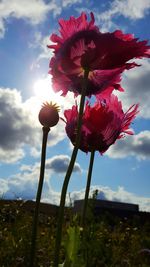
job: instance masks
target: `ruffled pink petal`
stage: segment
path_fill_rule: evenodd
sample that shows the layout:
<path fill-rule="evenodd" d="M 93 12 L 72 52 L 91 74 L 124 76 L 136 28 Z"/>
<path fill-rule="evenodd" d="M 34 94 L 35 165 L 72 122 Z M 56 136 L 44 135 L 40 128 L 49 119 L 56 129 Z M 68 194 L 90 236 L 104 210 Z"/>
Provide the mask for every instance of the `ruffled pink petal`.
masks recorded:
<path fill-rule="evenodd" d="M 97 90 L 96 97 L 101 99 L 101 97 L 106 98 L 111 94 L 114 89 L 121 91 L 125 91 L 124 90 L 120 85 L 121 78 L 121 74 L 124 70 L 124 68 L 116 68 L 118 69 L 106 70 L 99 70 L 93 71 L 90 75 L 90 79 L 93 84 L 93 88 L 97 86 L 101 89 Z M 91 93 L 92 95 L 92 91 L 91 89 Z"/>
<path fill-rule="evenodd" d="M 91 20 L 89 23 L 87 20 L 87 16 L 83 11 L 81 15 L 81 16 L 77 18 L 71 16 L 69 20 L 60 19 L 59 22 L 60 27 L 59 31 L 61 36 L 59 37 L 58 35 L 54 34 L 51 35 L 51 41 L 59 44 L 54 47 L 53 45 L 50 45 L 47 47 L 58 50 L 61 44 L 65 42 L 66 40 L 70 38 L 75 34 L 81 31 L 86 30 L 90 30 L 99 31 L 97 27 L 94 24 L 95 21 L 93 13 L 89 14 L 91 15 Z"/>
<path fill-rule="evenodd" d="M 137 105 L 132 105 L 124 115 L 124 117 L 122 123 L 122 132 L 129 134 L 133 134 L 133 131 L 129 131 L 129 127 L 131 123 L 136 116 L 139 112 L 138 107 L 139 109 L 139 104 L 135 104 Z"/>
<path fill-rule="evenodd" d="M 132 34 L 125 34 L 120 30 L 116 30 L 114 33 L 115 36 L 120 39 L 126 41 L 130 41 L 134 39 L 134 35 Z"/>

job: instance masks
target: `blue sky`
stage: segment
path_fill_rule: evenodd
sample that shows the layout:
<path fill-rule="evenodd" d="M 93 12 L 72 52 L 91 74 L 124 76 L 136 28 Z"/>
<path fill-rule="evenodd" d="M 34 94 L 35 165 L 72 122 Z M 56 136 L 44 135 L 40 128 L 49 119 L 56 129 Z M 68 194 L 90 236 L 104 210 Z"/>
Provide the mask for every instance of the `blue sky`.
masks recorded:
<path fill-rule="evenodd" d="M 79 16 L 82 11 L 89 13 L 93 11 L 97 24 L 102 32 L 120 29 L 127 33 L 132 33 L 142 40 L 150 40 L 150 0 L 121 0 L 104 1 L 72 0 L 55 0 L 51 1 L 37 0 L 1 0 L 0 5 L 0 127 L 0 197 L 13 198 L 34 199 L 36 192 L 39 173 L 39 168 L 42 132 L 38 119 L 38 113 L 44 100 L 56 100 L 61 107 L 61 116 L 64 109 L 71 107 L 74 102 L 74 96 L 70 93 L 64 98 L 53 92 L 50 75 L 48 75 L 49 63 L 52 53 L 47 47 L 51 33 L 58 31 L 58 18 L 68 19 L 70 15 Z M 122 78 L 122 84 L 125 89 L 125 93 L 118 93 L 118 97 L 123 101 L 123 109 L 127 110 L 129 106 L 135 103 L 140 103 L 140 112 L 132 125 L 135 132 L 135 136 L 128 136 L 122 140 L 118 140 L 103 156 L 96 154 L 92 178 L 92 190 L 96 189 L 100 191 L 99 198 L 136 203 L 140 205 L 140 209 L 150 211 L 150 182 L 149 178 L 150 172 L 150 96 L 149 92 L 150 76 L 150 59 L 137 60 L 142 66 L 126 72 Z M 72 146 L 66 136 L 64 129 L 64 124 L 61 120 L 57 126 L 52 129 L 49 134 L 44 189 L 43 187 L 42 201 L 58 204 L 61 188 L 72 150 Z M 72 200 L 84 197 L 89 155 L 79 152 L 68 190 L 71 194 Z"/>

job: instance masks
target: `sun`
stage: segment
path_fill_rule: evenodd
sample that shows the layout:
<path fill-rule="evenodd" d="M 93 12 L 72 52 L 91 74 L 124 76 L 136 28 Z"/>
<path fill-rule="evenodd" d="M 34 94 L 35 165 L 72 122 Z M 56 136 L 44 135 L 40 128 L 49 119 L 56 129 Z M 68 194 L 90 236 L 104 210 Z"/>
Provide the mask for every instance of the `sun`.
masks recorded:
<path fill-rule="evenodd" d="M 50 97 L 50 89 L 51 89 L 50 85 L 48 89 L 48 84 L 46 80 L 44 79 L 37 79 L 39 80 L 35 81 L 33 87 L 34 93 L 36 96 L 36 97 L 44 99 L 46 98 L 46 99 Z"/>
<path fill-rule="evenodd" d="M 63 113 L 64 110 L 72 107 L 75 103 L 74 97 L 72 93 L 70 92 L 68 92 L 67 97 L 61 96 L 61 93 L 63 92 L 59 92 L 55 93 L 52 87 L 52 82 L 50 74 L 49 76 L 36 80 L 33 84 L 32 89 L 33 95 L 28 102 L 29 105 L 32 106 L 32 112 L 34 112 L 36 114 L 40 109 L 44 102 L 51 102 L 57 104 L 60 108 L 60 114 L 64 114 Z M 79 97 L 75 99 L 78 103 L 79 99 Z"/>
<path fill-rule="evenodd" d="M 46 101 L 49 102 L 51 101 L 60 105 L 62 104 L 62 97 L 60 96 L 60 92 L 59 94 L 54 92 L 52 88 L 51 79 L 49 78 L 45 78 L 43 79 L 39 79 L 34 82 L 33 86 L 33 90 L 36 97 L 39 103 L 39 100 L 42 103 Z"/>

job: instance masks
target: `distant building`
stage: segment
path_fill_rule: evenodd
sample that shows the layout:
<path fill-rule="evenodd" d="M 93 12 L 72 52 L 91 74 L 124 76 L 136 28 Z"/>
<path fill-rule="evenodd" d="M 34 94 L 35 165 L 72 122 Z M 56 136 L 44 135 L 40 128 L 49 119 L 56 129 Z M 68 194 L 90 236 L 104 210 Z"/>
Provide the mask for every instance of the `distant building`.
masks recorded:
<path fill-rule="evenodd" d="M 132 204 L 119 202 L 104 200 L 96 199 L 98 200 L 94 200 L 94 205 L 94 209 L 99 210 L 103 209 L 114 210 L 121 210 L 126 211 L 139 212 L 139 206 L 136 204 Z M 85 201 L 81 200 L 76 200 L 74 203 L 74 211 L 78 212 L 81 211 L 81 210 L 83 206 L 83 202 Z M 89 200 L 89 202 L 92 202 L 93 200 Z"/>
<path fill-rule="evenodd" d="M 133 216 L 137 216 L 141 218 L 142 215 L 140 214 L 139 210 L 139 206 L 135 204 L 125 203 L 112 201 L 96 199 L 95 200 L 91 199 L 89 199 L 89 205 L 90 209 L 94 215 L 94 216 L 99 217 L 103 216 L 104 215 L 118 217 L 122 219 L 125 218 L 132 218 Z M 82 211 L 84 200 L 78 200 L 74 202 L 74 212 L 77 213 L 81 213 Z M 145 222 L 145 219 L 144 220 Z"/>
<path fill-rule="evenodd" d="M 112 216 L 116 216 L 120 218 L 132 218 L 134 215 L 141 223 L 149 222 L 150 220 L 150 212 L 147 212 L 139 211 L 139 206 L 135 204 L 125 203 L 112 201 L 96 199 L 89 199 L 88 203 L 93 214 L 97 217 L 102 216 L 106 214 Z M 11 219 L 13 219 L 12 217 L 13 213 L 15 213 L 15 209 L 21 208 L 25 211 L 33 213 L 35 209 L 35 201 L 27 200 L 28 201 L 16 200 L 0 200 L 0 214 L 2 211 L 4 206 L 6 212 L 8 213 L 8 220 L 10 220 L 10 213 L 11 215 Z M 46 217 L 49 216 L 53 216 L 57 218 L 59 209 L 59 206 L 57 206 L 52 204 L 44 203 L 40 203 L 39 211 L 42 214 Z M 73 207 L 69 208 L 65 206 L 65 213 L 67 217 L 67 211 L 69 210 L 70 213 L 71 209 L 73 213 L 81 213 L 82 211 L 84 200 L 76 200 Z M 11 211 L 14 209 L 14 212 Z"/>

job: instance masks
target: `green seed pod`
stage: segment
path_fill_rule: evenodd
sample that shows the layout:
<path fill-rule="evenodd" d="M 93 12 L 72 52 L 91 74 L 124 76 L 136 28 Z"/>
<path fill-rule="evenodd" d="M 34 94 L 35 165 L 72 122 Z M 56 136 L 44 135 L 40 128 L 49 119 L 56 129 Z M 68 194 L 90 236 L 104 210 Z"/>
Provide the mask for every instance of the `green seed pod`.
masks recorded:
<path fill-rule="evenodd" d="M 59 120 L 59 116 L 58 111 L 59 113 L 59 108 L 55 103 L 54 105 L 51 101 L 50 103 L 46 102 L 47 103 L 44 103 L 39 113 L 39 120 L 41 124 L 45 127 L 51 127 L 55 126 L 58 122 Z"/>

